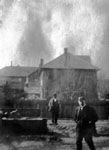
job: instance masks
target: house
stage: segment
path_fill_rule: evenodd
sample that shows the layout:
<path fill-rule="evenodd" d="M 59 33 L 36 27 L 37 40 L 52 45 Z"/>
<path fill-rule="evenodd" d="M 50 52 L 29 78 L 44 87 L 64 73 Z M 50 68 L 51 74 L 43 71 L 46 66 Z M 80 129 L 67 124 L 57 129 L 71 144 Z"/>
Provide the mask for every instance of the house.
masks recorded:
<path fill-rule="evenodd" d="M 37 74 L 33 72 L 37 72 L 38 67 L 32 67 L 16 66 L 7 66 L 3 68 L 0 71 L 0 85 L 1 87 L 4 86 L 4 85 L 7 81 L 9 85 L 12 89 L 16 89 L 23 90 L 28 94 L 32 96 L 34 95 L 40 97 L 40 87 L 39 83 L 40 83 L 36 75 Z"/>
<path fill-rule="evenodd" d="M 44 65 L 41 66 L 41 73 L 40 78 L 41 82 L 42 96 L 45 98 L 49 98 L 55 93 L 57 93 L 60 99 L 63 100 L 73 100 L 75 101 L 79 95 L 85 95 L 85 96 L 88 100 L 89 101 L 97 100 L 98 99 L 97 90 L 97 74 L 98 68 L 95 66 L 91 64 L 91 60 L 89 56 L 85 56 L 73 55 L 70 53 L 69 53 L 67 48 L 65 48 L 63 54 L 49 62 Z"/>
<path fill-rule="evenodd" d="M 97 74 L 98 68 L 95 66 L 91 64 L 91 60 L 89 56 L 72 55 L 68 50 L 66 47 L 63 54 L 56 58 L 45 64 L 44 65 L 43 59 L 41 59 L 39 67 L 30 67 L 16 66 L 12 66 L 4 67 L 4 68 L 0 70 L 0 82 L 3 83 L 3 81 L 8 81 L 13 89 L 14 88 L 24 89 L 26 93 L 27 93 L 32 96 L 34 96 L 29 99 L 33 98 L 33 99 L 38 96 L 42 99 L 48 99 L 55 93 L 57 93 L 60 99 L 63 100 L 71 100 L 75 101 L 79 95 L 85 95 L 86 98 L 90 101 L 97 99 L 98 99 L 97 90 Z"/>

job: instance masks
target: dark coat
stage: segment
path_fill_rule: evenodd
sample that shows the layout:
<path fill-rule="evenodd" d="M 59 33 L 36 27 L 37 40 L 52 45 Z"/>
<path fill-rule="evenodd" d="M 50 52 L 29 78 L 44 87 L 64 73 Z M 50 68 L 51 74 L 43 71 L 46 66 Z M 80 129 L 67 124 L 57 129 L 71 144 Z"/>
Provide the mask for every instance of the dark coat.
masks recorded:
<path fill-rule="evenodd" d="M 77 124 L 77 128 L 82 129 L 83 129 L 93 126 L 94 123 L 95 125 L 95 123 L 98 119 L 98 117 L 95 110 L 91 107 L 86 105 L 83 109 L 82 112 L 80 108 L 81 107 L 77 107 L 74 119 Z"/>

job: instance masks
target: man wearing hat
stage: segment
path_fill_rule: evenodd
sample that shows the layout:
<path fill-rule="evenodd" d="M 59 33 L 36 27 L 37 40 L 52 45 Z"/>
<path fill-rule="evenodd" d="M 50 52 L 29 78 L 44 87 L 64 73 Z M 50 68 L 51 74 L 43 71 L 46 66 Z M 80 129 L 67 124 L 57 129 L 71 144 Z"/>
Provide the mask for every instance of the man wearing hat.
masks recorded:
<path fill-rule="evenodd" d="M 86 104 L 85 98 L 82 96 L 78 98 L 78 101 L 79 107 L 77 107 L 74 119 L 77 125 L 76 126 L 76 142 L 77 150 L 82 150 L 82 143 L 83 137 L 91 150 L 95 150 L 95 148 L 92 137 L 93 135 L 92 131 L 93 127 L 95 124 L 95 123 L 98 119 L 98 117 L 94 109 Z"/>

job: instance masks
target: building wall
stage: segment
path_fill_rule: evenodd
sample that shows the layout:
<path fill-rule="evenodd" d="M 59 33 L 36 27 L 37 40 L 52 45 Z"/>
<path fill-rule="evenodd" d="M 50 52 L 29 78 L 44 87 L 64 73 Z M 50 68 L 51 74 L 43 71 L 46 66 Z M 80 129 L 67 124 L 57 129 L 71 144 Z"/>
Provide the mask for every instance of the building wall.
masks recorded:
<path fill-rule="evenodd" d="M 1 86 L 4 86 L 4 83 L 5 85 L 7 81 L 8 83 L 12 88 L 17 89 L 23 89 L 24 87 L 25 82 L 25 78 L 21 77 L 0 77 L 0 82 Z"/>
<path fill-rule="evenodd" d="M 39 79 L 40 77 L 40 68 L 36 70 L 36 71 L 29 75 L 29 81 L 34 81 L 35 79 Z"/>
<path fill-rule="evenodd" d="M 76 70 L 75 73 L 75 81 L 76 89 L 80 89 L 80 91 L 84 93 L 85 96 L 88 101 L 93 101 L 98 100 L 97 87 L 97 75 L 96 70 Z"/>
<path fill-rule="evenodd" d="M 29 77 L 26 78 L 27 80 L 26 84 L 24 90 L 25 88 L 26 93 L 28 93 L 29 98 L 30 98 L 34 99 L 32 98 L 37 97 L 39 98 L 41 94 L 39 93 L 41 93 L 40 88 L 40 70 L 36 70 L 38 71 L 32 73 Z"/>
<path fill-rule="evenodd" d="M 88 100 L 88 101 L 92 101 L 92 99 L 96 99 L 97 101 L 97 80 L 96 71 L 84 70 L 80 70 L 62 69 L 47 69 L 43 70 L 43 94 L 44 98 L 50 99 L 49 98 L 56 92 L 58 95 L 59 99 L 64 100 L 71 100 L 76 101 L 78 96 L 82 94 L 84 94 Z"/>

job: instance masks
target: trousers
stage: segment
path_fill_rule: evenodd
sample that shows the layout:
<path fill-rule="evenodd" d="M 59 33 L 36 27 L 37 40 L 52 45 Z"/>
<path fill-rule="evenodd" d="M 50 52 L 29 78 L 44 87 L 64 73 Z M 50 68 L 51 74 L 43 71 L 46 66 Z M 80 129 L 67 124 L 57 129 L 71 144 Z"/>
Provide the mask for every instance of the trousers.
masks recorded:
<path fill-rule="evenodd" d="M 76 144 L 77 150 L 82 150 L 82 144 L 83 138 L 84 138 L 90 149 L 91 150 L 95 150 L 95 148 L 92 137 L 91 129 L 89 128 L 85 128 L 83 129 L 76 129 Z"/>
<path fill-rule="evenodd" d="M 55 111 L 52 111 L 52 123 L 58 124 L 57 123 L 59 115 L 59 113 Z"/>

